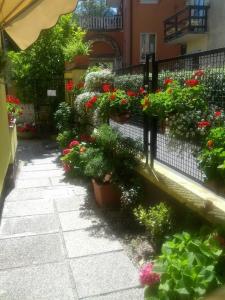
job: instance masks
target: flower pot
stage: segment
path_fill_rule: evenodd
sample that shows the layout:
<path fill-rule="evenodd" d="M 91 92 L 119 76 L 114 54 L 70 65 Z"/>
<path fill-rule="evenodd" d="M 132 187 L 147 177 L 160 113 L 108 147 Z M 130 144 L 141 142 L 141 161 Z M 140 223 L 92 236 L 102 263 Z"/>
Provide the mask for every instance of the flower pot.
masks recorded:
<path fill-rule="evenodd" d="M 87 55 L 78 55 L 76 56 L 75 56 L 74 60 L 76 67 L 83 66 L 88 66 L 89 64 L 89 56 Z"/>
<path fill-rule="evenodd" d="M 124 124 L 130 119 L 131 115 L 131 113 L 130 112 L 126 112 L 122 114 L 116 114 L 110 115 L 110 118 L 114 121 L 120 124 Z"/>
<path fill-rule="evenodd" d="M 120 201 L 121 195 L 117 187 L 110 183 L 99 184 L 93 179 L 92 178 L 92 183 L 94 191 L 96 203 L 101 207 L 119 207 L 120 205 Z"/>

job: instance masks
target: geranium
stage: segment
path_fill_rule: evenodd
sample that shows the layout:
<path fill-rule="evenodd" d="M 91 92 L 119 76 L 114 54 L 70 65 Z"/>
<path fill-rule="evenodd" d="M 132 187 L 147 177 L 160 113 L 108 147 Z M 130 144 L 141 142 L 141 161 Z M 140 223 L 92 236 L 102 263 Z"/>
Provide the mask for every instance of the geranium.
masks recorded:
<path fill-rule="evenodd" d="M 72 91 L 74 87 L 74 84 L 73 80 L 68 80 L 65 85 L 66 92 L 67 91 L 69 92 Z"/>
<path fill-rule="evenodd" d="M 105 92 L 106 93 L 111 91 L 111 85 L 106 83 L 102 85 L 102 89 L 104 93 Z"/>
<path fill-rule="evenodd" d="M 17 98 L 11 95 L 7 95 L 6 100 L 7 102 L 12 104 L 19 105 L 20 105 L 20 100 Z"/>
<path fill-rule="evenodd" d="M 199 83 L 200 82 L 196 79 L 190 79 L 185 81 L 186 86 L 190 87 L 194 87 L 198 85 Z"/>
<path fill-rule="evenodd" d="M 170 78 L 166 78 L 163 83 L 163 84 L 167 86 L 168 85 L 172 83 L 173 83 L 173 79 Z"/>
<path fill-rule="evenodd" d="M 215 117 L 221 117 L 222 113 L 221 111 L 216 111 L 214 114 Z"/>
<path fill-rule="evenodd" d="M 140 87 L 139 92 L 142 96 L 143 95 L 146 94 L 146 90 L 142 87 Z"/>
<path fill-rule="evenodd" d="M 116 95 L 117 94 L 113 93 L 109 96 L 110 100 L 112 100 L 112 101 L 116 99 Z"/>
<path fill-rule="evenodd" d="M 131 90 L 129 90 L 128 89 L 127 94 L 129 97 L 133 97 L 137 96 L 137 94 Z"/>
<path fill-rule="evenodd" d="M 140 283 L 143 285 L 147 285 L 151 286 L 156 284 L 160 282 L 160 276 L 159 274 L 154 272 L 153 269 L 153 263 L 149 263 L 145 265 L 140 269 L 139 277 L 140 279 Z"/>
<path fill-rule="evenodd" d="M 69 148 L 63 150 L 63 155 L 66 155 L 70 153 L 71 151 L 71 149 L 67 149 Z"/>
<path fill-rule="evenodd" d="M 212 124 L 208 121 L 201 121 L 199 122 L 198 123 L 198 128 L 204 128 L 209 126 Z"/>
<path fill-rule="evenodd" d="M 71 166 L 69 164 L 65 163 L 64 162 L 63 167 L 64 171 L 67 173 L 71 170 Z"/>
<path fill-rule="evenodd" d="M 128 103 L 127 99 L 122 99 L 121 101 L 121 105 L 126 105 Z"/>
<path fill-rule="evenodd" d="M 76 140 L 74 140 L 70 142 L 69 147 L 70 149 L 74 147 L 79 145 L 80 143 Z"/>
<path fill-rule="evenodd" d="M 90 109 L 94 108 L 94 104 L 95 104 L 98 98 L 97 96 L 94 96 L 86 102 L 85 105 L 86 108 Z"/>

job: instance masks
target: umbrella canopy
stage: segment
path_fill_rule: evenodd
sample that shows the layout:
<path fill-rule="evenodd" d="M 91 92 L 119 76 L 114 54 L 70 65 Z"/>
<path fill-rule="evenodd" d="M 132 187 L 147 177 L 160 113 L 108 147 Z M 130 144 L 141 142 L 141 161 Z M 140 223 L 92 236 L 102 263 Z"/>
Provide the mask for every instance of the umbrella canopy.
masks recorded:
<path fill-rule="evenodd" d="M 0 0 L 0 26 L 1 30 L 5 30 L 18 46 L 23 50 L 30 46 L 38 37 L 42 29 L 46 29 L 54 26 L 58 19 L 60 15 L 62 15 L 71 12 L 75 9 L 77 4 L 77 0 Z"/>

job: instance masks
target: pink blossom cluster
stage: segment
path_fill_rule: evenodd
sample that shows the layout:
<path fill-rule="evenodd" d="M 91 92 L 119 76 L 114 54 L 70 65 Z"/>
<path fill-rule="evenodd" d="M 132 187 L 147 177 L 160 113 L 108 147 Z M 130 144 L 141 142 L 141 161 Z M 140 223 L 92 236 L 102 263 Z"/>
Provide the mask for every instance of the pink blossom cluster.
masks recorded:
<path fill-rule="evenodd" d="M 160 280 L 160 275 L 154 272 L 153 269 L 153 263 L 149 263 L 145 265 L 140 269 L 139 277 L 140 279 L 140 283 L 143 285 L 147 285 L 151 286 L 159 282 Z"/>

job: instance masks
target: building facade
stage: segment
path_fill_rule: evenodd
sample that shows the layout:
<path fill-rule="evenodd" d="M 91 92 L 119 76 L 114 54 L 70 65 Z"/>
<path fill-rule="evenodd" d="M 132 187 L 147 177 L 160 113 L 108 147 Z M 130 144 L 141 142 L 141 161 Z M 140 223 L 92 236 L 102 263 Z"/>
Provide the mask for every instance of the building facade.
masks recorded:
<path fill-rule="evenodd" d="M 92 47 L 91 60 L 94 62 L 99 61 L 112 63 L 115 68 L 120 68 L 124 66 L 133 65 L 143 62 L 146 54 L 151 52 L 155 52 L 158 59 L 179 55 L 181 47 L 177 44 L 169 44 L 164 41 L 164 30 L 163 21 L 169 16 L 174 14 L 182 8 L 184 4 L 184 0 L 106 0 L 105 4 L 108 8 L 103 11 L 102 15 L 87 15 L 79 18 L 79 25 L 87 30 L 87 39 L 91 41 Z"/>

